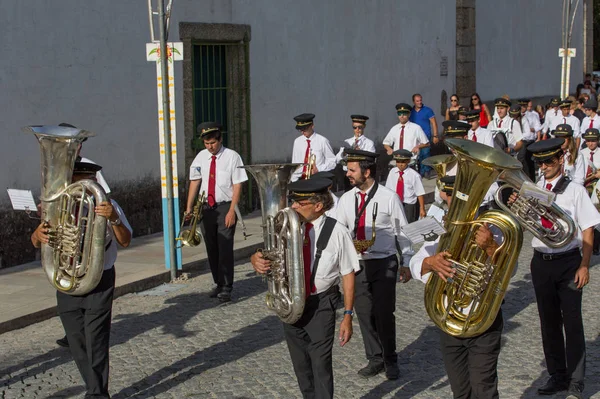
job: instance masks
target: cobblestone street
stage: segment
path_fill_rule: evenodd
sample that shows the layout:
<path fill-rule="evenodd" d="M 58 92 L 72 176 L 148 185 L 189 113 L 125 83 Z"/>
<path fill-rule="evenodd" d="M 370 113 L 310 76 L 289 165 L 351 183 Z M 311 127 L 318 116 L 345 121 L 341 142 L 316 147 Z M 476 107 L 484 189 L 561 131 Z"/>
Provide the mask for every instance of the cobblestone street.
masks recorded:
<path fill-rule="evenodd" d="M 147 295 L 159 290 L 119 297 L 114 304 L 111 343 L 111 369 L 110 392 L 114 399 L 141 398 L 296 398 L 299 393 L 279 320 L 267 310 L 264 300 L 266 283 L 256 276 L 248 262 L 236 265 L 236 282 L 233 302 L 223 305 L 206 295 L 213 285 L 208 270 L 184 282 L 162 287 L 163 295 Z M 450 398 L 451 394 L 439 351 L 438 332 L 427 316 L 423 304 L 423 283 L 412 281 L 397 286 L 397 338 L 401 379 L 387 382 L 382 374 L 369 380 L 359 378 L 355 372 L 366 363 L 358 322 L 354 321 L 354 336 L 346 347 L 333 349 L 336 398 Z M 76 398 L 84 396 L 82 382 L 68 350 L 56 346 L 55 340 L 64 336 L 60 320 L 56 318 L 0 335 L 0 390 L 2 398 Z M 529 276 L 530 234 L 526 236 L 517 274 L 513 279 L 503 307 L 505 320 L 503 346 L 499 363 L 500 393 L 503 398 L 537 398 L 536 388 L 546 380 L 537 312 Z M 597 304 L 600 300 L 600 267 L 591 267 L 591 284 L 586 287 L 584 297 L 584 314 L 587 344 L 587 371 L 585 396 L 600 398 L 600 321 Z"/>

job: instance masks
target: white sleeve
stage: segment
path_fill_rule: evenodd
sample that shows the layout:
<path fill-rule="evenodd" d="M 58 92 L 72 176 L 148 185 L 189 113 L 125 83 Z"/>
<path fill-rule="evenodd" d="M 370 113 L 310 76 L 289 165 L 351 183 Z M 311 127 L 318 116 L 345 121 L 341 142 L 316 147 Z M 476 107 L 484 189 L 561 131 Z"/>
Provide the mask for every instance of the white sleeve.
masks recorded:
<path fill-rule="evenodd" d="M 337 228 L 339 228 L 344 231 L 338 235 L 338 243 L 340 252 L 339 255 L 339 261 L 340 271 L 342 275 L 346 275 L 352 272 L 356 272 L 360 271 L 360 266 L 356 250 L 349 232 L 347 228 L 338 222 Z"/>
<path fill-rule="evenodd" d="M 583 231 L 589 228 L 600 224 L 600 215 L 598 211 L 587 194 L 587 190 L 582 186 L 576 186 L 575 202 L 575 222 L 579 227 Z"/>
<path fill-rule="evenodd" d="M 198 180 L 202 179 L 202 176 L 200 164 L 200 152 L 195 158 L 190 166 L 189 179 L 190 180 Z"/>
<path fill-rule="evenodd" d="M 323 138 L 323 148 L 324 158 L 317 167 L 319 171 L 329 171 L 334 169 L 337 165 L 336 158 L 330 143 L 328 139 L 322 136 Z"/>
<path fill-rule="evenodd" d="M 385 145 L 389 146 L 393 148 L 394 147 L 395 139 L 393 132 L 394 132 L 394 128 L 392 127 L 384 139 L 382 143 L 384 145 Z"/>
<path fill-rule="evenodd" d="M 366 145 L 364 150 L 367 151 L 375 153 L 377 152 L 373 141 L 369 139 L 366 139 Z"/>
<path fill-rule="evenodd" d="M 416 197 L 425 195 L 425 192 L 421 177 L 419 176 L 415 176 L 414 190 Z"/>
<path fill-rule="evenodd" d="M 426 135 L 423 130 L 419 125 L 415 124 L 417 126 L 418 136 L 419 136 L 418 143 L 420 145 L 429 143 L 429 141 Z"/>
<path fill-rule="evenodd" d="M 247 174 L 245 169 L 240 167 L 243 166 L 243 162 L 239 154 L 235 153 L 234 159 L 233 160 L 231 180 L 232 178 L 232 184 L 237 184 L 242 183 L 248 180 Z"/>
<path fill-rule="evenodd" d="M 580 122 L 578 118 L 574 117 L 574 133 L 576 138 L 582 136 L 581 130 L 581 126 Z"/>
<path fill-rule="evenodd" d="M 116 201 L 111 199 L 111 205 L 112 203 L 114 209 L 118 215 L 122 223 L 130 232 L 132 235 L 133 231 L 132 228 L 129 223 L 127 218 L 122 209 Z"/>
<path fill-rule="evenodd" d="M 393 191 L 396 191 L 397 179 L 395 178 L 396 174 L 395 175 L 396 168 L 392 168 L 389 172 L 386 181 L 385 186 Z"/>
<path fill-rule="evenodd" d="M 424 259 L 428 257 L 433 256 L 436 252 L 439 240 L 434 242 L 425 242 L 416 254 L 411 258 L 409 266 L 413 279 L 418 280 L 425 283 L 429 280 L 431 273 L 427 273 L 424 275 L 422 275 L 422 267 Z"/>
<path fill-rule="evenodd" d="M 396 195 L 392 195 L 390 200 L 391 202 L 390 206 L 391 214 L 394 219 L 394 232 L 396 236 L 397 243 L 402 253 L 403 261 L 403 265 L 408 265 L 414 252 L 412 244 L 402 230 L 401 227 L 408 224 L 403 207 L 398 196 Z"/>

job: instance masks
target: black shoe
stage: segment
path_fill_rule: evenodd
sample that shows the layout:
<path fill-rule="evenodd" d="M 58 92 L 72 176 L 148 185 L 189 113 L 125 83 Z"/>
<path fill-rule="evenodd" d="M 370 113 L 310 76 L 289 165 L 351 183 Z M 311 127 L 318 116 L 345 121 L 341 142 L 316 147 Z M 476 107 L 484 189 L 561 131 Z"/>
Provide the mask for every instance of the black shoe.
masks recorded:
<path fill-rule="evenodd" d="M 582 399 L 583 397 L 582 393 L 583 389 L 581 385 L 575 383 L 571 383 L 568 390 L 568 394 L 566 398 L 567 399 Z"/>
<path fill-rule="evenodd" d="M 226 290 L 224 290 L 218 294 L 217 297 L 221 303 L 223 303 L 231 301 L 231 292 Z"/>
<path fill-rule="evenodd" d="M 60 345 L 58 346 L 63 347 L 68 348 L 69 346 L 68 340 L 66 336 L 61 339 L 56 340 L 57 345 Z"/>
<path fill-rule="evenodd" d="M 545 385 L 537 389 L 539 395 L 552 395 L 561 391 L 567 390 L 569 385 L 564 379 L 553 376 L 551 376 Z"/>
<path fill-rule="evenodd" d="M 209 296 L 211 298 L 217 298 L 219 293 L 220 293 L 223 291 L 223 287 L 221 286 L 216 286 L 210 291 Z"/>
<path fill-rule="evenodd" d="M 385 374 L 387 379 L 390 380 L 395 380 L 399 379 L 400 374 L 399 369 L 397 364 L 393 363 L 390 364 L 386 364 L 385 367 Z"/>
<path fill-rule="evenodd" d="M 384 365 L 383 363 L 379 363 L 369 362 L 367 366 L 359 370 L 358 373 L 361 377 L 368 378 L 372 377 L 380 373 L 384 370 Z"/>

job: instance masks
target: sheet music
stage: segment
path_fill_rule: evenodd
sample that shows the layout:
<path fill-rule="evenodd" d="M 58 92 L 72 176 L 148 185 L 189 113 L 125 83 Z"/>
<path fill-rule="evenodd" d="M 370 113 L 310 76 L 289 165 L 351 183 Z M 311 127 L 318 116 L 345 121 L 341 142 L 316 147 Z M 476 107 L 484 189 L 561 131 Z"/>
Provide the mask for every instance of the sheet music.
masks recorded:
<path fill-rule="evenodd" d="M 441 208 L 434 204 L 431 204 L 426 216 L 435 218 L 438 222 L 442 223 L 443 218 L 445 214 L 445 211 Z"/>
<path fill-rule="evenodd" d="M 422 219 L 402 227 L 402 230 L 411 242 L 413 244 L 417 244 L 426 241 L 435 241 L 438 237 L 446 232 L 442 225 L 433 217 L 428 216 Z"/>
<path fill-rule="evenodd" d="M 10 198 L 14 210 L 37 211 L 37 206 L 35 202 L 31 190 L 7 189 L 8 194 Z"/>
<path fill-rule="evenodd" d="M 530 182 L 525 181 L 522 185 L 518 195 L 529 198 L 533 198 L 538 200 L 540 204 L 550 207 L 555 200 L 556 194 L 550 191 L 541 188 Z"/>

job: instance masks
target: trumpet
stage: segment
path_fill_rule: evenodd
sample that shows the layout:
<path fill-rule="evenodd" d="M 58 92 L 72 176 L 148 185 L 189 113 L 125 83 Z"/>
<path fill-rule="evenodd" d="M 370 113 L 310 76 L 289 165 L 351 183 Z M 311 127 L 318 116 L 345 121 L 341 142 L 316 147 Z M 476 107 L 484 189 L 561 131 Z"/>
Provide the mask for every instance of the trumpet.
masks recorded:
<path fill-rule="evenodd" d="M 191 219 L 190 226 L 185 229 L 183 227 L 185 223 L 185 218 L 184 216 L 180 229 L 179 237 L 175 240 L 181 242 L 181 246 L 188 246 L 193 247 L 197 246 L 201 243 L 202 239 L 201 230 L 198 224 L 202 220 L 202 215 L 201 211 L 204 204 L 206 200 L 206 195 L 204 191 L 203 191 L 197 200 L 193 208 L 191 215 Z"/>
<path fill-rule="evenodd" d="M 311 152 L 309 158 L 307 166 L 305 175 L 305 179 L 310 179 L 312 175 L 315 168 L 316 162 L 316 156 L 315 154 Z"/>

